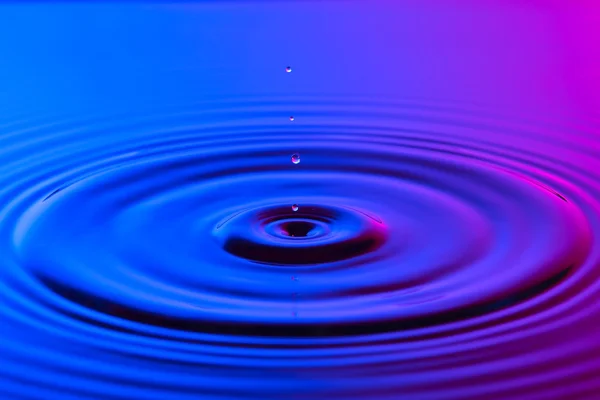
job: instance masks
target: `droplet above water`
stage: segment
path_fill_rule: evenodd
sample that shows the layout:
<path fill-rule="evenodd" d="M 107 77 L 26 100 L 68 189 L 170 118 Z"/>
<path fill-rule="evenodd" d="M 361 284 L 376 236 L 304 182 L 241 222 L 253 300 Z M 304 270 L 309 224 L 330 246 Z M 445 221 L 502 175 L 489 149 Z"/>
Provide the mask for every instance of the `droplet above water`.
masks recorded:
<path fill-rule="evenodd" d="M 292 205 L 292 211 L 296 212 L 299 208 L 297 204 L 293 204 L 295 205 Z"/>
<path fill-rule="evenodd" d="M 300 155 L 298 153 L 294 153 L 291 158 L 292 163 L 297 164 L 301 163 L 300 162 Z"/>
<path fill-rule="evenodd" d="M 294 116 L 291 116 L 289 117 L 290 121 L 294 121 L 295 117 L 294 119 Z"/>
<path fill-rule="evenodd" d="M 292 69 L 289 65 L 287 68 L 286 66 L 286 72 L 288 72 L 288 73 L 292 71 Z"/>

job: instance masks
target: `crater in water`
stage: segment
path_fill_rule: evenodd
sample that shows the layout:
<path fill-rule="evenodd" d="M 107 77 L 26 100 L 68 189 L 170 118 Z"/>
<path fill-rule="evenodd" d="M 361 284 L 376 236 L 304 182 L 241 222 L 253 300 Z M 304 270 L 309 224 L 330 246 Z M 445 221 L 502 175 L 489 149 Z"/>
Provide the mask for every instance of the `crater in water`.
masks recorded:
<path fill-rule="evenodd" d="M 385 225 L 363 214 L 347 208 L 332 206 L 327 207 L 307 204 L 299 211 L 291 211 L 288 205 L 273 206 L 249 210 L 227 218 L 227 222 L 219 226 L 215 233 L 225 250 L 239 257 L 250 260 L 283 265 L 320 264 L 348 259 L 377 249 L 384 243 L 386 235 Z"/>

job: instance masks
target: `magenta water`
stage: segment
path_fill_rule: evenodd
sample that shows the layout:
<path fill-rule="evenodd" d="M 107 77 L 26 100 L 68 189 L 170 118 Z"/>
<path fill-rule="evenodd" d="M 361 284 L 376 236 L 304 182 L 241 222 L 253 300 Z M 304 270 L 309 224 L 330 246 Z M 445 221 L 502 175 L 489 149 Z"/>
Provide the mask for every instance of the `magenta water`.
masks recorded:
<path fill-rule="evenodd" d="M 71 17 L 40 9 L 68 25 L 93 15 L 114 23 L 102 28 L 76 25 L 94 50 L 47 68 L 25 97 L 32 54 L 47 54 L 23 38 L 25 52 L 8 62 L 19 85 L 8 86 L 0 127 L 0 397 L 8 399 L 594 399 L 600 389 L 600 149 L 598 120 L 587 113 L 592 97 L 578 93 L 540 111 L 545 95 L 514 82 L 498 82 L 486 99 L 491 103 L 514 90 L 513 105 L 481 106 L 483 98 L 440 85 L 437 89 L 447 95 L 463 92 L 462 100 L 442 101 L 428 98 L 433 85 L 411 91 L 401 84 L 378 96 L 396 71 L 373 71 L 373 85 L 356 83 L 354 94 L 342 93 L 355 80 L 321 78 L 322 92 L 302 93 L 293 80 L 318 80 L 317 62 L 332 62 L 358 45 L 366 64 L 336 70 L 343 76 L 368 70 L 367 46 L 358 41 L 328 59 L 322 47 L 313 48 L 321 56 L 260 61 L 273 80 L 261 85 L 238 77 L 240 52 L 222 53 L 205 42 L 196 59 L 176 46 L 185 46 L 191 31 L 212 32 L 211 19 L 237 22 L 243 31 L 268 47 L 272 36 L 262 37 L 252 18 L 272 12 L 217 8 L 196 15 L 195 6 L 71 9 Z M 362 9 L 332 19 L 337 32 L 366 17 Z M 116 59 L 96 57 L 104 42 L 122 51 Z M 505 40 L 528 49 L 518 23 Z M 225 36 L 221 45 L 236 46 L 240 35 Z M 57 47 L 59 55 L 68 54 L 74 42 Z M 388 12 L 369 20 L 374 30 Z M 418 72 L 406 66 L 397 68 L 418 78 Z M 65 92 L 52 89 L 59 75 Z M 480 53 L 473 53 L 464 66 L 476 62 Z M 472 81 L 461 74 L 465 92 Z M 24 14 L 9 14 L 22 24 Z M 295 70 L 286 74 L 287 59 Z"/>

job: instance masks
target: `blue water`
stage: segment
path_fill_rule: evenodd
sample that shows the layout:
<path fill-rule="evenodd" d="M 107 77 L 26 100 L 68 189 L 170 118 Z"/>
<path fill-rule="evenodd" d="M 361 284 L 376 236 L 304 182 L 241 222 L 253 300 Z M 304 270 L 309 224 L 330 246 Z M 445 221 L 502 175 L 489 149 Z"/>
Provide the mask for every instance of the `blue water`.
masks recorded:
<path fill-rule="evenodd" d="M 595 398 L 600 388 L 600 348 L 597 344 L 600 254 L 599 153 L 600 125 L 596 109 L 600 84 L 594 77 L 593 39 L 586 27 L 594 13 L 578 8 L 493 3 L 457 5 L 428 0 L 427 4 L 374 2 L 252 2 L 161 4 L 0 4 L 0 399 L 512 399 Z"/>

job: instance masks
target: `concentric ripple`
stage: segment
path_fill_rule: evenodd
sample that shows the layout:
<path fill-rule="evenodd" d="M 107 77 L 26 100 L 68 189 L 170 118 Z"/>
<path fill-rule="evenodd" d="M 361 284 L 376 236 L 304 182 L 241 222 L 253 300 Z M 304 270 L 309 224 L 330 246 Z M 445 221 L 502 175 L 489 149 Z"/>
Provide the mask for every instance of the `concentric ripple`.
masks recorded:
<path fill-rule="evenodd" d="M 304 205 L 301 211 L 294 211 L 287 204 L 268 208 L 242 212 L 217 225 L 216 234 L 220 239 L 225 250 L 240 257 L 252 260 L 280 265 L 318 264 L 342 260 L 373 251 L 380 247 L 385 238 L 384 227 L 381 221 L 357 210 L 332 206 Z"/>
<path fill-rule="evenodd" d="M 213 398 L 397 398 L 399 392 L 410 398 L 546 398 L 563 390 L 589 397 L 598 387 L 600 347 L 594 338 L 598 329 L 599 226 L 597 135 L 582 128 L 496 116 L 480 108 L 462 109 L 442 104 L 386 103 L 365 100 L 293 98 L 199 104 L 135 116 L 93 116 L 85 120 L 51 121 L 34 126 L 16 122 L 3 126 L 0 222 L 2 317 L 0 348 L 8 368 L 1 386 L 8 398 L 194 398 L 200 394 Z M 303 162 L 295 166 L 289 159 L 298 150 Z M 290 127 L 287 109 L 301 117 Z"/>

